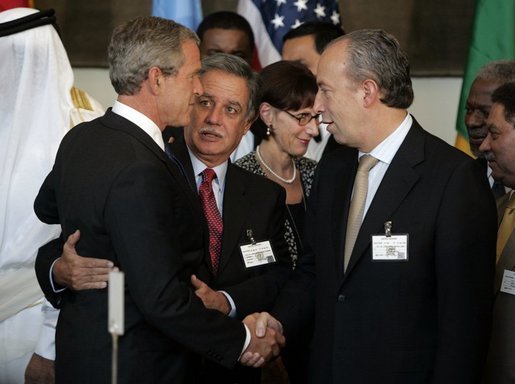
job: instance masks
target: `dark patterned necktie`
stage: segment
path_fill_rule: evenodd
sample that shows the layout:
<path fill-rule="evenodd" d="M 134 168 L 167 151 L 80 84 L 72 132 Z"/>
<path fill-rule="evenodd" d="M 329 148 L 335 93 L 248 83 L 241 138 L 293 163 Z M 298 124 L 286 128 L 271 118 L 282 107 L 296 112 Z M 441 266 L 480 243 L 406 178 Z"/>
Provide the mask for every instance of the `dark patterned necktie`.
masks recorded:
<path fill-rule="evenodd" d="M 494 182 L 491 189 L 496 199 L 506 194 L 506 192 L 505 188 L 503 184 L 497 181 L 494 181 Z"/>
<path fill-rule="evenodd" d="M 213 169 L 207 168 L 202 173 L 202 181 L 199 190 L 199 196 L 202 208 L 208 225 L 209 233 L 209 252 L 213 273 L 216 274 L 218 270 L 221 249 L 223 229 L 223 224 L 221 216 L 217 206 L 215 197 L 213 192 L 212 183 L 213 179 L 216 178 L 216 174 Z"/>

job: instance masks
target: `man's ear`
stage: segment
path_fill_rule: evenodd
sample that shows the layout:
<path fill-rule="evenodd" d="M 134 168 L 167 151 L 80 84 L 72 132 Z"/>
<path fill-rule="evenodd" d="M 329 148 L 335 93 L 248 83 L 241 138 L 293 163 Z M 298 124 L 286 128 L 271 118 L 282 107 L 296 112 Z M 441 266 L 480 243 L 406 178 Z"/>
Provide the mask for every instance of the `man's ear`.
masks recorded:
<path fill-rule="evenodd" d="M 367 79 L 362 82 L 362 83 L 361 87 L 363 92 L 363 102 L 365 107 L 368 107 L 372 105 L 379 97 L 379 87 L 377 83 L 373 80 L 371 79 Z"/>
<path fill-rule="evenodd" d="M 159 93 L 159 89 L 161 85 L 163 75 L 161 70 L 157 67 L 152 67 L 149 69 L 148 76 L 148 83 L 153 93 Z"/>

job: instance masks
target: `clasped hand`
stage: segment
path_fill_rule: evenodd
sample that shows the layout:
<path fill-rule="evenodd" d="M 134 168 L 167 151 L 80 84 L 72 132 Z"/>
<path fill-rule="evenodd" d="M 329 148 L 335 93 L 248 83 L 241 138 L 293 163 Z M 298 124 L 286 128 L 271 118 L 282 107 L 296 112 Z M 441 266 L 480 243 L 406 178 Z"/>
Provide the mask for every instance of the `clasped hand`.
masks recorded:
<path fill-rule="evenodd" d="M 243 365 L 257 368 L 262 366 L 273 358 L 279 355 L 281 349 L 285 344 L 285 340 L 280 322 L 264 311 L 263 313 L 255 313 L 247 316 L 242 322 L 248 327 L 251 334 L 251 340 L 249 345 L 240 358 L 240 363 Z M 195 289 L 195 293 L 203 302 L 206 308 L 217 310 L 225 314 L 229 314 L 230 308 L 229 304 L 225 296 L 220 292 L 214 290 L 193 274 L 190 281 Z"/>
<path fill-rule="evenodd" d="M 251 335 L 251 339 L 250 343 L 240 358 L 239 362 L 243 365 L 257 368 L 263 366 L 264 364 L 280 354 L 280 349 L 286 345 L 281 323 L 266 312 L 250 314 L 242 322 L 249 328 Z"/>

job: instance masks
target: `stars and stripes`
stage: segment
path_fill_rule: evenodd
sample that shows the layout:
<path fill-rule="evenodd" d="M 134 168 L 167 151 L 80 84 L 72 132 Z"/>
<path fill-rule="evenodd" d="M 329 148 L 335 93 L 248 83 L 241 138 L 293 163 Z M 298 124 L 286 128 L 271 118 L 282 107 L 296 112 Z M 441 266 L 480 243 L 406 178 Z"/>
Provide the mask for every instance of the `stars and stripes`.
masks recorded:
<path fill-rule="evenodd" d="M 307 21 L 321 21 L 330 22 L 336 25 L 340 25 L 340 17 L 337 0 L 239 0 L 238 7 L 238 13 L 246 17 L 253 29 L 256 42 L 258 56 L 261 66 L 265 66 L 273 62 L 280 60 L 280 54 L 282 47 L 282 38 L 290 29 L 295 28 Z"/>

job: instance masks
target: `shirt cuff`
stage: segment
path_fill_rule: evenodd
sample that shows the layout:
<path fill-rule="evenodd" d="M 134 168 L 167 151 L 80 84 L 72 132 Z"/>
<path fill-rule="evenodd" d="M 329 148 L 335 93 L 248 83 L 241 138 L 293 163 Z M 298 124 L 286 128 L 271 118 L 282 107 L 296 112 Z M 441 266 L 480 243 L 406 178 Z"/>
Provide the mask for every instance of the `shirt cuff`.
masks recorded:
<path fill-rule="evenodd" d="M 246 334 L 245 342 L 243 348 L 241 352 L 238 360 L 239 360 L 249 345 L 251 340 L 251 336 L 250 331 L 246 324 L 242 323 L 243 324 L 245 328 Z"/>
<path fill-rule="evenodd" d="M 58 317 L 60 311 L 56 309 L 45 299 L 42 306 L 42 310 L 44 318 L 43 324 L 36 348 L 34 352 L 38 355 L 50 360 L 55 360 L 55 330 Z"/>
<path fill-rule="evenodd" d="M 235 304 L 231 296 L 225 291 L 218 291 L 220 292 L 225 296 L 228 301 L 231 308 L 229 313 L 227 315 L 232 318 L 235 318 L 236 316 L 236 309 Z"/>
<path fill-rule="evenodd" d="M 54 266 L 58 259 L 56 259 L 52 264 L 50 268 L 49 274 L 49 278 L 50 284 L 54 293 L 58 293 L 62 292 L 66 290 L 66 287 L 61 288 L 57 286 L 58 285 L 54 283 L 53 274 L 53 270 Z"/>

